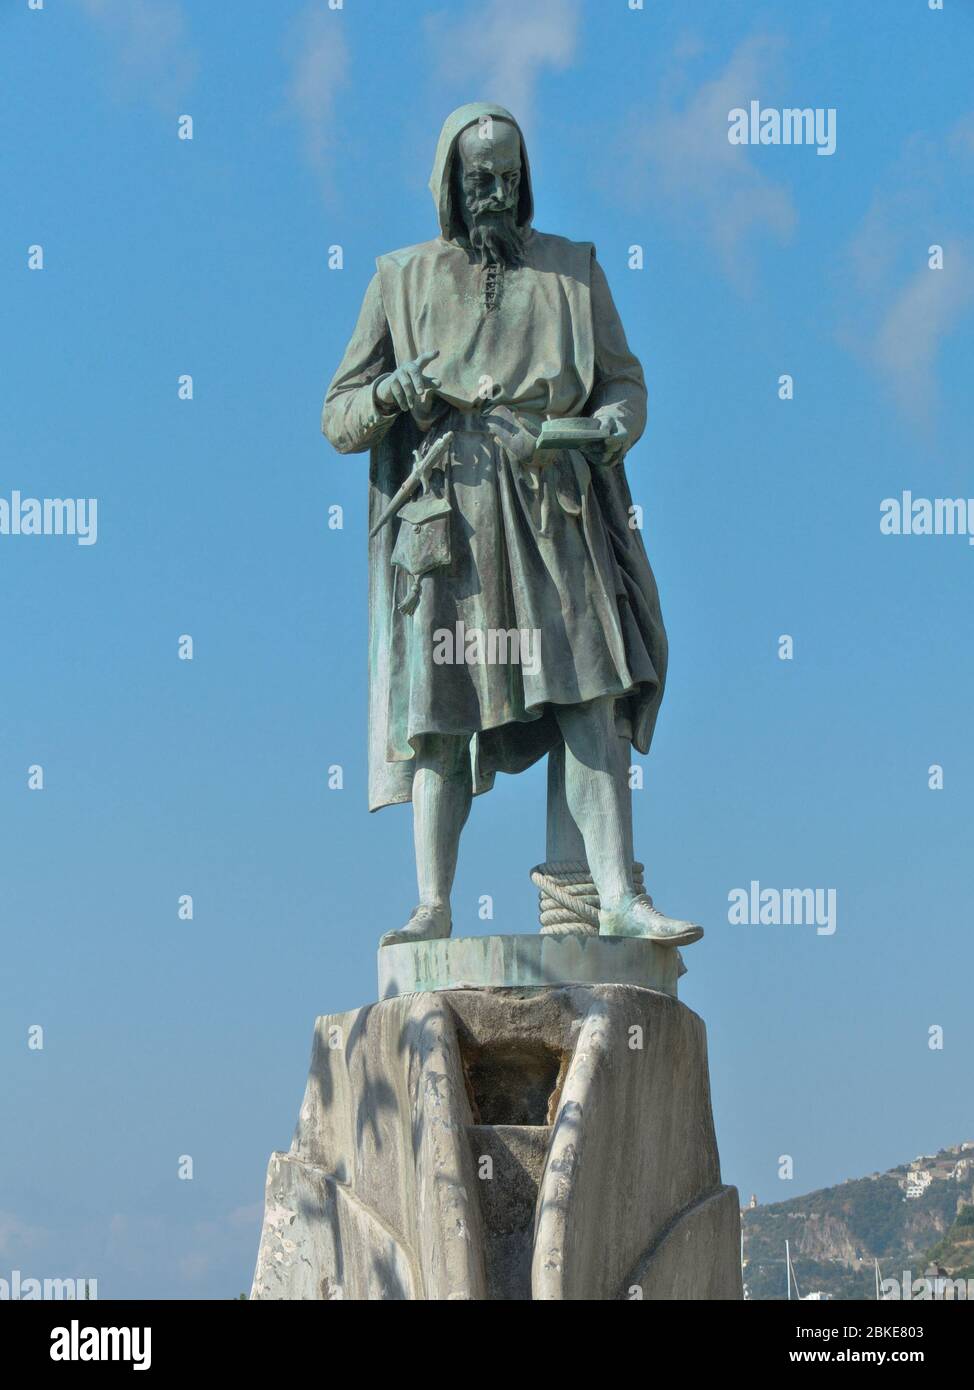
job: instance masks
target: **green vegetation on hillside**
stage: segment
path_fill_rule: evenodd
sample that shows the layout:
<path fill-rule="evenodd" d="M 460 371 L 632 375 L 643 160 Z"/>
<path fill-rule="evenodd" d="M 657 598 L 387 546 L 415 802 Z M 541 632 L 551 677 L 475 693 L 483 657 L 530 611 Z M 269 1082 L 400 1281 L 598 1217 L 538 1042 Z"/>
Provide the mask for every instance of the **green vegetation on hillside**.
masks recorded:
<path fill-rule="evenodd" d="M 952 1278 L 974 1279 L 974 1205 L 967 1204 L 961 1208 L 955 1221 L 941 1240 L 928 1252 L 927 1261 L 943 1270 Z"/>
<path fill-rule="evenodd" d="M 779 1203 L 743 1211 L 745 1281 L 751 1299 L 785 1299 L 787 1288 L 784 1242 L 790 1242 L 792 1264 L 802 1297 L 816 1290 L 836 1299 L 875 1299 L 875 1262 L 878 1258 L 881 1278 L 897 1277 L 906 1269 L 919 1278 L 933 1262 L 955 1277 L 974 1277 L 974 1194 L 970 1169 L 962 1180 L 936 1177 L 919 1197 L 907 1199 L 899 1182 L 908 1172 L 905 1166 L 871 1178 L 853 1180 Z M 947 1159 L 960 1151 L 951 1149 L 936 1157 Z"/>

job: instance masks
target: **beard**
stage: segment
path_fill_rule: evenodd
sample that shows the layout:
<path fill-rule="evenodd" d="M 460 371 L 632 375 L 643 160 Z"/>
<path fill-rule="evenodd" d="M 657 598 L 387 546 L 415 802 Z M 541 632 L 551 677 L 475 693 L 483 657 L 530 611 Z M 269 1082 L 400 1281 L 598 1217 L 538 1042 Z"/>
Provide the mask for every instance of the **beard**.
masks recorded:
<path fill-rule="evenodd" d="M 514 269 L 524 264 L 523 246 L 524 238 L 516 222 L 516 213 L 514 209 L 487 209 L 473 210 L 468 232 L 471 248 L 485 264 L 495 264 Z"/>

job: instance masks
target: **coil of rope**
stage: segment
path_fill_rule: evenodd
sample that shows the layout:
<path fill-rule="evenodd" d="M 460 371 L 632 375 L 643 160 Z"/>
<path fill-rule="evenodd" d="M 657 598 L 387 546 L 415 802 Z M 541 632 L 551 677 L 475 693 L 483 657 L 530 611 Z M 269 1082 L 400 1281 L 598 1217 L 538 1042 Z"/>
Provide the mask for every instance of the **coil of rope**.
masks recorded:
<path fill-rule="evenodd" d="M 539 908 L 542 934 L 558 935 L 565 934 L 597 935 L 599 928 L 599 897 L 586 862 L 540 863 L 530 871 L 531 880 L 539 890 Z M 644 865 L 638 862 L 633 864 L 633 881 L 637 893 L 645 892 L 643 880 Z"/>

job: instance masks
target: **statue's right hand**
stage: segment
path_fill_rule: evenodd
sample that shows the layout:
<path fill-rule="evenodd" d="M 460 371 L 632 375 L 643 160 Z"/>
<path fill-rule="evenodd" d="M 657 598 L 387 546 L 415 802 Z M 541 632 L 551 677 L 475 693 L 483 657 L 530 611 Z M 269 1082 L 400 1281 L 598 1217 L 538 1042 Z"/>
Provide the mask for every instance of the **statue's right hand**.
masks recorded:
<path fill-rule="evenodd" d="M 380 381 L 376 387 L 376 397 L 384 407 L 397 407 L 401 411 L 411 410 L 416 404 L 425 402 L 429 393 L 440 385 L 440 379 L 426 374 L 425 368 L 439 353 L 438 349 L 421 353 L 415 360 L 405 363 Z"/>

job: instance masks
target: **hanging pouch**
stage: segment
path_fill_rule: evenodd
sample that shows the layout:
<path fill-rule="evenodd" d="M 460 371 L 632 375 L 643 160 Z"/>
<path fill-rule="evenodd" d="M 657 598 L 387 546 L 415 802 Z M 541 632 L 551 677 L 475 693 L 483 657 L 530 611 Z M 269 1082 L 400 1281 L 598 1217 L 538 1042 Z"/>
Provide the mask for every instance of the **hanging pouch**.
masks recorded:
<path fill-rule="evenodd" d="M 428 495 L 406 503 L 399 511 L 400 527 L 390 562 L 404 571 L 411 581 L 405 596 L 397 606 L 400 613 L 407 616 L 414 611 L 419 601 L 421 581 L 424 575 L 435 569 L 449 565 L 451 560 L 450 535 L 450 519 L 451 505 L 448 499 Z"/>

